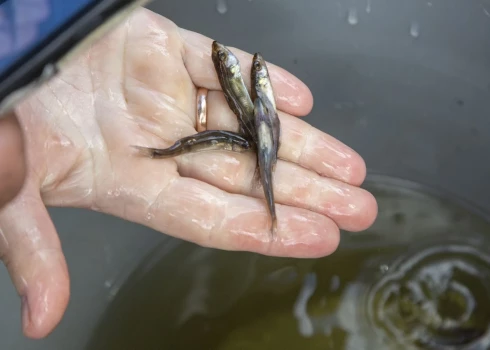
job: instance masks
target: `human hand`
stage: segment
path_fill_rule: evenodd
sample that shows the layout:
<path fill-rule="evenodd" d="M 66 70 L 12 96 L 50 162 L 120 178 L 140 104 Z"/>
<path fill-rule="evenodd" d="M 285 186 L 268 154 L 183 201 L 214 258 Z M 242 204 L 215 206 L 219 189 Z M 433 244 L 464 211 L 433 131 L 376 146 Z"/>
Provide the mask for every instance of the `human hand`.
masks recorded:
<path fill-rule="evenodd" d="M 255 155 L 220 152 L 189 154 L 171 159 L 157 160 L 136 156 L 130 145 L 168 147 L 181 137 L 196 133 L 195 107 L 197 87 L 208 88 L 208 129 L 236 130 L 238 122 L 224 100 L 210 56 L 212 39 L 178 28 L 170 21 L 145 9 L 139 9 L 122 25 L 95 45 L 61 74 L 16 110 L 26 138 L 27 178 L 21 193 L 0 212 L 0 254 L 22 299 L 23 332 L 31 338 L 42 338 L 53 330 L 65 311 L 69 296 L 69 277 L 58 237 L 45 206 L 63 206 L 89 208 L 145 225 L 166 234 L 205 246 L 228 250 L 244 250 L 275 256 L 306 257 L 312 258 L 328 255 L 336 249 L 339 241 L 339 228 L 352 231 L 362 230 L 370 226 L 376 217 L 377 205 L 372 195 L 358 187 L 364 180 L 366 169 L 362 158 L 348 147 L 297 118 L 310 112 L 313 100 L 309 89 L 292 75 L 269 63 L 282 127 L 282 137 L 274 184 L 278 221 L 277 241 L 269 242 L 270 225 L 268 212 L 261 189 L 254 188 L 251 183 L 255 167 Z M 240 60 L 247 84 L 252 55 L 232 49 Z"/>

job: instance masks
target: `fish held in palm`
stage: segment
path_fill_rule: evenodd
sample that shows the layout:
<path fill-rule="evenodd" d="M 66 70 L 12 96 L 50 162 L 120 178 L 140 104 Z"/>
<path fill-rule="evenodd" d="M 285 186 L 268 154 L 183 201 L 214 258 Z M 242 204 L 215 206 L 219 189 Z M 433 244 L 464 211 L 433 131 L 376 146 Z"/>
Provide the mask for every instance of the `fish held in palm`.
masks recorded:
<path fill-rule="evenodd" d="M 280 137 L 281 131 L 273 88 L 266 63 L 260 53 L 255 53 L 253 57 L 251 71 L 251 96 L 254 101 L 254 117 L 257 136 L 257 160 L 259 173 L 264 192 L 271 216 L 272 224 L 272 234 L 277 230 L 277 220 L 275 210 L 275 206 L 272 179 L 278 156 L 278 150 L 280 146 Z"/>
<path fill-rule="evenodd" d="M 254 105 L 247 88 L 244 82 L 238 58 L 225 46 L 214 40 L 212 47 L 212 59 L 220 84 L 229 107 L 238 118 L 239 126 L 239 132 L 247 136 L 251 140 L 257 142 L 254 124 Z"/>
<path fill-rule="evenodd" d="M 272 239 L 275 235 L 277 230 L 277 221 L 273 188 L 273 177 L 274 147 L 274 141 L 272 119 L 274 112 L 263 100 L 261 97 L 257 97 L 254 102 L 254 112 L 255 126 L 258 140 L 257 147 L 257 154 L 260 177 L 271 218 L 271 231 Z"/>
<path fill-rule="evenodd" d="M 221 130 L 209 130 L 181 138 L 168 148 L 153 148 L 133 145 L 132 147 L 139 150 L 140 154 L 147 157 L 163 159 L 178 156 L 183 154 L 210 151 L 228 151 L 242 153 L 252 150 L 254 147 L 248 140 L 238 133 Z"/>
<path fill-rule="evenodd" d="M 280 138 L 281 132 L 280 121 L 277 114 L 277 110 L 272 83 L 269 74 L 267 66 L 265 61 L 260 53 L 255 53 L 253 57 L 251 72 L 251 79 L 252 85 L 251 92 L 251 96 L 254 101 L 258 98 L 261 98 L 269 111 L 269 115 L 271 120 L 273 136 L 273 147 L 274 151 L 273 160 L 273 168 L 275 168 L 278 155 L 278 150 L 280 146 Z"/>

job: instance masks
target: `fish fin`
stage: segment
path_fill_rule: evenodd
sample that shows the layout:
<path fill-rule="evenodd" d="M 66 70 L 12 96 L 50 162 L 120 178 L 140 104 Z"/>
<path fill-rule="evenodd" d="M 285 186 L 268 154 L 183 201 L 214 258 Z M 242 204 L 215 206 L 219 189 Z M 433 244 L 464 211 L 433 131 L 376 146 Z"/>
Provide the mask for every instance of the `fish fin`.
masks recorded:
<path fill-rule="evenodd" d="M 157 154 L 158 156 L 158 149 L 156 148 L 145 147 L 143 146 L 131 145 L 131 147 L 137 150 L 138 150 L 139 155 L 145 157 L 154 158 Z"/>
<path fill-rule="evenodd" d="M 277 159 L 275 159 L 272 165 L 272 172 L 274 173 L 276 171 Z"/>
<path fill-rule="evenodd" d="M 277 235 L 277 217 L 275 213 L 275 211 L 273 211 L 273 213 L 271 217 L 271 240 L 274 240 Z"/>
<path fill-rule="evenodd" d="M 259 162 L 256 162 L 255 167 L 255 169 L 252 176 L 251 183 L 251 187 L 252 191 L 258 190 L 262 188 L 260 173 L 260 169 L 258 163 Z"/>

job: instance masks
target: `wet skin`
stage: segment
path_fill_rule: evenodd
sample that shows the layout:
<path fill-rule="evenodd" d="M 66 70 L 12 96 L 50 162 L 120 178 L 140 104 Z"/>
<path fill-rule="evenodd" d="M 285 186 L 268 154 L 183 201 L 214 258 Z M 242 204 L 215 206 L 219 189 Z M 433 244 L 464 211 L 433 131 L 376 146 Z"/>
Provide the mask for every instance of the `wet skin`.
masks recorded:
<path fill-rule="evenodd" d="M 152 158 L 167 158 L 189 153 L 223 150 L 235 152 L 257 151 L 257 163 L 256 178 L 259 174 L 271 219 L 271 235 L 273 239 L 277 228 L 277 220 L 274 200 L 272 175 L 276 165 L 280 143 L 280 123 L 277 112 L 273 89 L 265 61 L 260 53 L 256 53 L 253 57 L 251 72 L 251 96 L 249 93 L 243 79 L 239 61 L 233 53 L 223 45 L 214 40 L 212 44 L 212 60 L 227 103 L 229 107 L 237 117 L 239 125 L 238 133 L 219 130 L 209 130 L 182 138 L 174 143 L 171 147 L 162 149 L 137 146 L 131 146 L 138 149 L 141 155 Z"/>

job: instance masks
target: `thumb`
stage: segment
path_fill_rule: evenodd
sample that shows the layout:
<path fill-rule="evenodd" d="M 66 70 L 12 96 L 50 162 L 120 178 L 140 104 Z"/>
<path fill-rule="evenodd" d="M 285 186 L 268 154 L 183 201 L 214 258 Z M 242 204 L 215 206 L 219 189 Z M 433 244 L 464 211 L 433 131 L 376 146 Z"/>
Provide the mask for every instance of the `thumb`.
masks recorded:
<path fill-rule="evenodd" d="M 48 335 L 59 323 L 67 306 L 69 295 L 69 278 L 66 263 L 57 233 L 46 208 L 40 196 L 38 188 L 31 182 L 26 183 L 17 197 L 0 210 L 0 257 L 5 264 L 22 302 L 22 325 L 24 334 L 31 338 L 42 338 Z"/>

